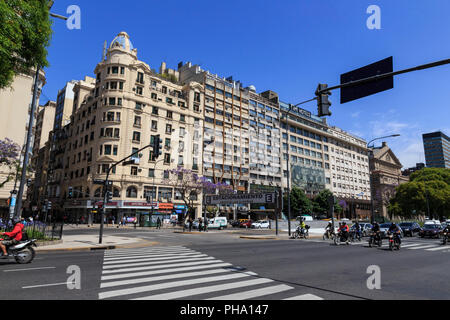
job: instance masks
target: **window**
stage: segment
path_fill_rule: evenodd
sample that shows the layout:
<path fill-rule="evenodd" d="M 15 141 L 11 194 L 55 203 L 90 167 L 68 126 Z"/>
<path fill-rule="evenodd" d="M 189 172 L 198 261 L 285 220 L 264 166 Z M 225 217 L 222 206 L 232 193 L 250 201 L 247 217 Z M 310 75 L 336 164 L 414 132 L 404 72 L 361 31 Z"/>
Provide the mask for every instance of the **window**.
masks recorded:
<path fill-rule="evenodd" d="M 170 154 L 167 154 L 167 152 L 164 156 L 164 163 L 166 164 L 170 164 L 170 158 L 171 160 Z"/>
<path fill-rule="evenodd" d="M 185 122 L 185 115 L 180 115 L 180 122 Z"/>
<path fill-rule="evenodd" d="M 167 111 L 167 116 L 165 116 L 169 119 L 173 119 L 173 112 L 171 111 Z"/>
<path fill-rule="evenodd" d="M 126 197 L 129 198 L 137 198 L 137 189 L 134 187 L 129 187 L 126 192 Z"/>
<path fill-rule="evenodd" d="M 107 155 L 111 155 L 112 151 L 112 146 L 110 145 L 105 145 L 104 148 L 104 154 Z"/>
<path fill-rule="evenodd" d="M 172 132 L 172 125 L 171 124 L 167 124 L 166 127 L 166 134 L 171 134 Z"/>
<path fill-rule="evenodd" d="M 124 67 L 120 67 L 120 74 L 123 74 L 121 75 L 125 74 L 125 68 Z"/>
<path fill-rule="evenodd" d="M 165 147 L 170 149 L 171 143 L 171 139 L 167 138 L 165 140 Z"/>
<path fill-rule="evenodd" d="M 133 132 L 133 141 L 141 142 L 140 141 L 140 137 L 141 133 L 139 132 L 135 132 L 137 131 Z"/>
<path fill-rule="evenodd" d="M 159 108 L 157 107 L 153 107 L 152 110 L 152 114 L 154 115 L 158 115 L 159 111 Z"/>
<path fill-rule="evenodd" d="M 134 121 L 134 125 L 140 127 L 141 125 L 141 117 L 139 116 L 135 116 Z"/>
<path fill-rule="evenodd" d="M 180 128 L 180 135 L 178 136 L 183 137 L 184 137 L 185 133 L 185 128 L 181 127 Z"/>
<path fill-rule="evenodd" d="M 141 95 L 143 95 L 143 87 L 141 87 L 137 86 L 136 89 L 136 94 Z"/>
<path fill-rule="evenodd" d="M 118 74 L 119 72 L 119 67 L 115 66 L 117 67 L 113 67 L 111 68 L 112 70 L 112 74 Z"/>
<path fill-rule="evenodd" d="M 133 167 L 135 166 L 131 167 L 131 175 L 133 176 L 137 176 L 138 174 L 138 167 Z"/>
<path fill-rule="evenodd" d="M 152 121 L 151 126 L 151 130 L 153 131 L 157 131 L 158 125 L 157 126 L 157 121 L 153 120 Z"/>
<path fill-rule="evenodd" d="M 149 169 L 149 176 L 150 178 L 154 178 L 155 176 L 155 169 Z"/>
<path fill-rule="evenodd" d="M 140 72 L 138 72 L 137 77 L 137 82 L 141 84 L 144 84 L 144 74 Z"/>

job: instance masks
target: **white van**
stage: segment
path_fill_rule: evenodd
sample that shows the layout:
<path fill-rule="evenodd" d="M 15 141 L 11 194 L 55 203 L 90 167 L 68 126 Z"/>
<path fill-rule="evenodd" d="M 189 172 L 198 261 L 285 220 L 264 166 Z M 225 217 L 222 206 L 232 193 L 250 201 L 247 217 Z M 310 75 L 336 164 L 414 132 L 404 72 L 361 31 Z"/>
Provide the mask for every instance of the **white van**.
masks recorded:
<path fill-rule="evenodd" d="M 430 224 L 437 225 L 441 225 L 441 222 L 438 220 L 426 220 L 424 224 L 426 225 Z"/>
<path fill-rule="evenodd" d="M 209 220 L 208 229 L 217 229 L 221 230 L 225 228 L 227 228 L 228 222 L 226 217 L 217 217 Z"/>

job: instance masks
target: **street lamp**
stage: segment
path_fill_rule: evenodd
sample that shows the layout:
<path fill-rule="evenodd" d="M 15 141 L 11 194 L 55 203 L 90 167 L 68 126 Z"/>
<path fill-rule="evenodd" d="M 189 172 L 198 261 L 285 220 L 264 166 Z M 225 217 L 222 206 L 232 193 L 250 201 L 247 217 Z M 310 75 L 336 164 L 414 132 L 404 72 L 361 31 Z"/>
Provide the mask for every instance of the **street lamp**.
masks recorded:
<path fill-rule="evenodd" d="M 371 222 L 373 225 L 374 221 L 374 202 L 373 197 L 374 199 L 372 184 L 373 186 L 373 181 L 372 174 L 370 168 L 370 161 L 371 157 L 369 155 L 369 173 L 370 185 L 371 205 Z M 399 134 L 392 134 L 394 135 L 385 136 L 373 139 L 367 145 L 367 149 L 375 148 L 373 147 L 375 146 L 370 147 L 370 144 L 378 140 L 387 138 L 398 137 L 401 135 Z"/>

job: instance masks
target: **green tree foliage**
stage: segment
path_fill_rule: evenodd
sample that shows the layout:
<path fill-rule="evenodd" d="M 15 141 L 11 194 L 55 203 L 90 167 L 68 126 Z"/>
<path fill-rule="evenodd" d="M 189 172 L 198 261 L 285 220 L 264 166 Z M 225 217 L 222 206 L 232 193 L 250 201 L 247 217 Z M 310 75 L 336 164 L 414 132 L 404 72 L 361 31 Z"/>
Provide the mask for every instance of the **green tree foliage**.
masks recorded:
<path fill-rule="evenodd" d="M 39 66 L 44 67 L 49 66 L 46 57 L 49 44 L 51 37 L 51 21 L 49 17 L 48 0 L 0 0 L 0 89 L 8 86 L 12 83 L 14 76 L 18 73 L 26 73 L 33 67 Z"/>
<path fill-rule="evenodd" d="M 303 190 L 295 186 L 291 191 L 291 218 L 294 218 L 304 214 L 311 214 L 313 211 L 313 206 L 311 200 L 307 198 L 307 197 Z M 284 197 L 284 203 L 283 201 L 284 206 L 283 210 L 286 214 L 288 211 L 288 198 L 286 194 Z"/>
<path fill-rule="evenodd" d="M 314 212 L 320 214 L 324 214 L 329 215 L 330 208 L 329 207 L 328 198 L 334 194 L 329 190 L 327 189 L 323 189 L 314 199 L 313 202 L 314 208 Z M 343 209 L 335 200 L 335 204 L 334 209 L 335 213 L 341 213 Z"/>
<path fill-rule="evenodd" d="M 442 219 L 446 217 L 450 217 L 450 170 L 441 168 L 425 168 L 412 174 L 410 178 L 410 182 L 401 185 L 397 187 L 395 198 L 392 199 L 388 208 L 391 215 L 395 215 L 407 218 L 419 218 L 420 215 L 426 215 L 438 219 Z"/>

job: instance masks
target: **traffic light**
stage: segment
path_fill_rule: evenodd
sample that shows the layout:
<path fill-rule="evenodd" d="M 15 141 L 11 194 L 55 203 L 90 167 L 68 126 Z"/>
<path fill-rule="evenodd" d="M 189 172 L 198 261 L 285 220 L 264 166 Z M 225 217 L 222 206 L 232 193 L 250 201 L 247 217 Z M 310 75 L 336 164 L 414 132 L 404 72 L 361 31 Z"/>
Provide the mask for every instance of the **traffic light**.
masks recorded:
<path fill-rule="evenodd" d="M 318 102 L 318 116 L 321 117 L 327 116 L 331 116 L 332 114 L 329 109 L 329 108 L 332 104 L 329 100 L 329 96 L 331 95 L 331 91 L 328 91 L 320 92 L 329 88 L 327 84 L 319 84 L 318 88 L 315 94 L 316 94 Z"/>
<path fill-rule="evenodd" d="M 163 142 L 159 135 L 155 135 L 157 136 L 152 136 L 153 140 L 152 148 L 153 154 L 153 161 L 155 161 L 162 155 L 162 151 L 163 147 L 162 144 Z"/>
<path fill-rule="evenodd" d="M 70 200 L 73 196 L 73 187 L 69 187 L 68 190 L 68 197 Z"/>
<path fill-rule="evenodd" d="M 112 202 L 113 194 L 111 191 L 107 191 L 106 196 L 106 203 L 108 203 Z"/>

